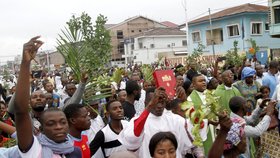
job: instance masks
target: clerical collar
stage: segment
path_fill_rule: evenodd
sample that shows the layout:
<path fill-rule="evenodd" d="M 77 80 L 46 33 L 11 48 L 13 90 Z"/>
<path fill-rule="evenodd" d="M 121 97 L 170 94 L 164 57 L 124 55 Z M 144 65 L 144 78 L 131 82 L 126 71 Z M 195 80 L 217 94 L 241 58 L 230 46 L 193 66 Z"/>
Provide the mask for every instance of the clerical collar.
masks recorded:
<path fill-rule="evenodd" d="M 231 90 L 232 89 L 232 85 L 231 87 L 227 87 L 225 84 L 225 90 Z"/>

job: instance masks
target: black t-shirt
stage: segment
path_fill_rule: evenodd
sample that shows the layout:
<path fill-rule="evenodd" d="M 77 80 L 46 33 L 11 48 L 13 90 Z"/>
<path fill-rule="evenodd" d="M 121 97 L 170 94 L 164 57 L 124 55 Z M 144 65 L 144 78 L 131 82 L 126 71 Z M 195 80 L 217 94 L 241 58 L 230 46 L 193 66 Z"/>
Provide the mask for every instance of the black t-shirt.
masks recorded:
<path fill-rule="evenodd" d="M 130 103 L 126 101 L 122 104 L 124 111 L 124 119 L 128 121 L 132 120 L 130 119 L 133 118 L 136 112 L 136 111 L 133 104 Z"/>

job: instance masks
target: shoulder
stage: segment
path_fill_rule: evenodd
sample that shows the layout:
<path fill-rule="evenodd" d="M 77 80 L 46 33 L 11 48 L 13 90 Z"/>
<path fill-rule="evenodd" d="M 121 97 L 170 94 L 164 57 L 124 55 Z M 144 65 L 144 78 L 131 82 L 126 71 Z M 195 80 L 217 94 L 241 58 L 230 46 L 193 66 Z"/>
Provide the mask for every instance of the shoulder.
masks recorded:
<path fill-rule="evenodd" d="M 37 138 L 38 137 L 33 136 L 33 142 L 31 148 L 26 152 L 22 152 L 19 148 L 18 150 L 20 154 L 21 157 L 24 158 L 41 158 L 42 149 L 42 145 L 39 142 Z"/>

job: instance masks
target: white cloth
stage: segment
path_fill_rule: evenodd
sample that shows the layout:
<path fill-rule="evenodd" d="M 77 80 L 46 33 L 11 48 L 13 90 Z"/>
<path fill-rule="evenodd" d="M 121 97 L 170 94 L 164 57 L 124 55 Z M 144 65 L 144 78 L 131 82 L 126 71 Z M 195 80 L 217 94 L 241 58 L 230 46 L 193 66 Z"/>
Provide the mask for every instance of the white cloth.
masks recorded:
<path fill-rule="evenodd" d="M 145 90 L 141 89 L 141 96 L 139 100 L 137 102 L 137 99 L 134 103 L 134 107 L 136 112 L 135 116 L 140 116 L 143 111 L 144 111 L 145 107 L 145 100 L 146 94 Z"/>
<path fill-rule="evenodd" d="M 101 115 L 96 115 L 98 116 L 94 119 L 89 120 L 91 121 L 91 124 L 90 129 L 89 129 L 85 132 L 87 132 L 89 142 L 91 142 L 94 138 L 97 132 L 103 128 L 104 128 L 105 125 L 101 117 L 99 116 Z"/>
<path fill-rule="evenodd" d="M 137 153 L 139 153 L 139 157 L 144 158 L 150 158 L 149 147 L 150 140 L 154 134 L 159 133 L 157 132 L 169 131 L 173 133 L 175 135 L 178 142 L 178 147 L 176 151 L 177 158 L 180 158 L 193 146 L 188 137 L 185 128 L 185 120 L 184 118 L 180 119 L 177 117 L 173 115 L 167 114 L 166 110 L 164 110 L 163 115 L 158 117 L 150 113 L 145 123 L 144 128 L 140 136 L 138 137 L 134 135 L 134 121 L 137 117 L 132 118 L 130 122 L 128 127 L 122 130 L 122 131 L 119 135 L 119 141 L 129 150 L 137 150 Z"/>
<path fill-rule="evenodd" d="M 37 138 L 38 137 L 34 137 L 33 135 L 33 140 L 34 140 L 32 145 L 30 149 L 27 151 L 29 152 L 23 153 L 18 149 L 19 152 L 21 157 L 24 158 L 43 158 L 42 155 L 42 146 L 39 142 Z M 61 156 L 59 155 L 53 154 L 53 157 L 51 158 L 61 158 Z"/>

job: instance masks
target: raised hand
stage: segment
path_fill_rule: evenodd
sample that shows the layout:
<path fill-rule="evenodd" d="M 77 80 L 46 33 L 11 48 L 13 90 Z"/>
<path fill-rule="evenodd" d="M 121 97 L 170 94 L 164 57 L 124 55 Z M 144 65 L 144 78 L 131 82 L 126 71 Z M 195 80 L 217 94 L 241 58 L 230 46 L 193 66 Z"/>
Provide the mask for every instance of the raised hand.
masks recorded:
<path fill-rule="evenodd" d="M 35 36 L 37 37 L 34 37 L 29 41 L 23 45 L 22 63 L 23 62 L 29 62 L 33 59 L 34 59 L 39 48 L 42 46 L 43 42 L 39 40 L 37 40 L 41 37 L 39 36 Z"/>
<path fill-rule="evenodd" d="M 168 101 L 168 97 L 166 93 L 164 88 L 162 87 L 160 87 L 156 89 L 154 95 L 149 103 L 147 107 L 147 108 L 150 112 L 152 108 L 153 109 L 158 103 L 162 102 L 166 102 Z"/>

